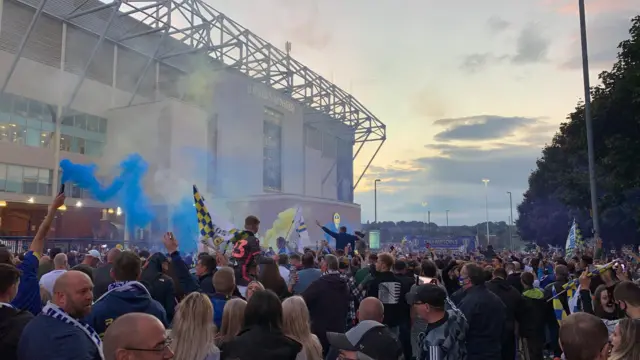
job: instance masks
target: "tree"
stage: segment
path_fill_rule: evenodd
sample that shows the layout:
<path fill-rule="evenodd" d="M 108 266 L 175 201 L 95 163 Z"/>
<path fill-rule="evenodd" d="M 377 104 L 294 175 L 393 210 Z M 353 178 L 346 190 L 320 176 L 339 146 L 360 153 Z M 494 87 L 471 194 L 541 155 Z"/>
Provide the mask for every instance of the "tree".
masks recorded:
<path fill-rule="evenodd" d="M 640 208 L 640 131 L 640 15 L 632 20 L 629 39 L 620 43 L 617 60 L 611 71 L 602 72 L 599 76 L 602 84 L 591 89 L 596 181 L 601 230 L 606 242 L 616 246 L 633 243 L 639 240 Z M 558 245 L 564 245 L 571 220 L 575 218 L 585 235 L 591 234 L 592 228 L 587 149 L 586 124 L 583 103 L 578 103 L 574 111 L 569 114 L 550 144 L 545 147 L 535 169 L 529 177 L 529 189 L 525 192 L 523 201 L 518 207 L 519 218 L 516 223 L 520 235 L 523 239 Z"/>

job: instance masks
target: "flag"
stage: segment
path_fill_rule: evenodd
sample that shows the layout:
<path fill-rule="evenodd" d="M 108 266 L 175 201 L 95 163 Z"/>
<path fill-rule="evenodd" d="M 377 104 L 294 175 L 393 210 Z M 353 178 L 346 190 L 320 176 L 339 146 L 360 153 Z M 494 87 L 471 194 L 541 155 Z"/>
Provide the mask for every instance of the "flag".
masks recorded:
<path fill-rule="evenodd" d="M 226 241 L 225 250 L 231 240 L 238 231 L 232 224 L 225 220 L 216 216 L 209 212 L 205 204 L 205 200 L 199 192 L 196 185 L 193 185 L 194 203 L 196 211 L 201 238 L 201 242 L 210 247 L 216 249 L 218 249 L 221 244 Z"/>
<path fill-rule="evenodd" d="M 293 226 L 295 230 L 298 235 L 297 244 L 298 251 L 302 251 L 303 247 L 311 247 L 311 241 L 308 233 L 306 224 L 303 217 L 301 208 L 298 207 L 295 214 Z"/>
<path fill-rule="evenodd" d="M 580 234 L 579 230 L 574 219 L 571 227 L 569 231 L 567 239 L 565 245 L 565 256 L 568 257 L 572 256 L 576 248 L 581 247 L 583 243 Z"/>

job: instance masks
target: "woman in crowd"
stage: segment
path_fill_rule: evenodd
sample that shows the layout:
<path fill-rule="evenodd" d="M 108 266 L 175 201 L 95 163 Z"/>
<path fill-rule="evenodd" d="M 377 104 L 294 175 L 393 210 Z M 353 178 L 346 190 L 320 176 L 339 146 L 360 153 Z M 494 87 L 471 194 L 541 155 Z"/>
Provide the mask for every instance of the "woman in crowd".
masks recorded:
<path fill-rule="evenodd" d="M 252 360 L 256 359 L 267 360 L 295 360 L 297 355 L 302 349 L 302 345 L 296 341 L 284 335 L 282 331 L 283 312 L 281 303 L 276 294 L 269 290 L 256 291 L 248 302 L 245 310 L 244 329 L 232 340 L 221 345 L 222 360 Z"/>
<path fill-rule="evenodd" d="M 265 289 L 272 290 L 281 300 L 292 295 L 288 292 L 286 280 L 281 277 L 278 266 L 273 259 L 264 259 L 264 261 L 261 265 L 260 269 L 259 278 L 260 282 L 264 285 Z"/>
<path fill-rule="evenodd" d="M 220 357 L 220 352 L 214 343 L 215 335 L 215 327 L 211 319 L 213 318 L 213 307 L 211 302 L 207 296 L 201 293 L 194 292 L 185 297 L 178 305 L 171 332 L 172 344 L 172 349 L 175 355 L 175 359 L 212 360 L 218 360 Z"/>
<path fill-rule="evenodd" d="M 225 343 L 235 338 L 241 330 L 244 322 L 244 315 L 247 302 L 240 298 L 234 298 L 227 302 L 224 307 L 221 327 L 218 332 L 216 339 L 216 344 L 220 347 Z"/>
<path fill-rule="evenodd" d="M 283 312 L 283 331 L 285 335 L 301 343 L 302 345 L 302 350 L 298 355 L 296 360 L 322 360 L 322 348 L 317 336 L 311 333 L 309 315 L 306 303 L 302 297 L 298 296 L 294 296 L 286 299 L 282 304 Z"/>
<path fill-rule="evenodd" d="M 610 320 L 614 320 L 618 319 L 618 315 L 616 311 L 613 299 L 610 299 L 609 294 L 605 285 L 599 285 L 596 289 L 594 296 L 594 314 L 599 317 L 603 319 Z"/>
<path fill-rule="evenodd" d="M 608 360 L 633 360 L 640 359 L 640 322 L 629 318 L 625 318 L 620 320 L 611 337 L 612 351 Z"/>
<path fill-rule="evenodd" d="M 253 294 L 254 293 L 259 290 L 265 290 L 264 286 L 258 281 L 253 281 L 248 284 L 246 294 L 246 300 L 249 301 L 249 300 Z"/>

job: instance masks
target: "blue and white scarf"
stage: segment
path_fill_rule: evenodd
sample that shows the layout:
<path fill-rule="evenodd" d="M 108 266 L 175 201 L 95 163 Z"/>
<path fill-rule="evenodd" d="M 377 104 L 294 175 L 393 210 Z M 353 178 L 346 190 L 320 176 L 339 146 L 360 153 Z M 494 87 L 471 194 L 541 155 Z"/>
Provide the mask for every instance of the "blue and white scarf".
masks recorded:
<path fill-rule="evenodd" d="M 114 282 L 108 286 L 108 291 L 104 294 L 97 300 L 94 302 L 98 302 L 104 298 L 112 292 L 117 292 L 142 291 L 146 293 L 146 294 L 150 296 L 150 294 L 146 287 L 141 283 L 137 281 L 124 281 L 122 282 Z"/>
<path fill-rule="evenodd" d="M 6 307 L 9 308 L 14 308 L 14 309 L 16 308 L 12 305 L 8 303 L 0 302 L 0 308 Z"/>
<path fill-rule="evenodd" d="M 90 325 L 81 322 L 73 318 L 56 305 L 50 302 L 48 302 L 46 306 L 42 309 L 42 313 L 44 316 L 48 316 L 66 323 L 71 325 L 79 329 L 84 332 L 95 345 L 99 353 L 101 359 L 104 359 L 104 356 L 102 346 L 102 342 L 99 335 Z"/>

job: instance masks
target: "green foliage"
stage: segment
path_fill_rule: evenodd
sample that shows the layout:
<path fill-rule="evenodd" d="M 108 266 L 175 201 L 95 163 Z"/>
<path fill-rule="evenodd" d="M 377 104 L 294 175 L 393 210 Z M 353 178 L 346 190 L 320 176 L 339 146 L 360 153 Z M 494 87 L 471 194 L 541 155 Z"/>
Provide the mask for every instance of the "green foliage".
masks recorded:
<path fill-rule="evenodd" d="M 592 100 L 591 107 L 595 153 L 597 193 L 601 230 L 605 239 L 620 244 L 637 242 L 640 221 L 640 142 L 640 15 L 632 20 L 629 39 L 620 43 L 618 58 L 611 71 L 602 72 L 599 76 L 602 84 L 591 89 Z M 560 128 L 550 144 L 543 149 L 542 156 L 537 162 L 537 169 L 530 174 L 528 191 L 524 195 L 524 202 L 518 206 L 519 218 L 516 224 L 522 239 L 559 245 L 564 244 L 571 221 L 575 216 L 587 238 L 591 234 L 590 195 L 588 169 L 586 123 L 584 115 L 584 103 L 579 103 Z"/>

